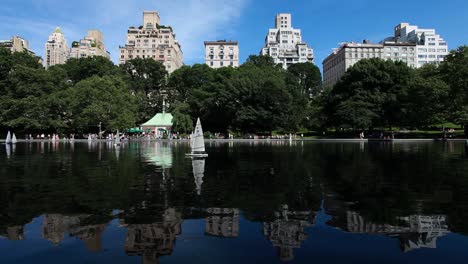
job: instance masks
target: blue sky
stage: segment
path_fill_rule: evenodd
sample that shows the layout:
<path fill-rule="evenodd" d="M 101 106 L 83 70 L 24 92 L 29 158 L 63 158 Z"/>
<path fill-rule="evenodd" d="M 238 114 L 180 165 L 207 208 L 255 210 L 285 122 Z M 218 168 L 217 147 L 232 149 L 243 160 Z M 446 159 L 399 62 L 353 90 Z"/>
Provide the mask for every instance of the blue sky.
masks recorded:
<path fill-rule="evenodd" d="M 72 1 L 60 0 L 3 0 L 0 9 L 0 39 L 7 39 L 13 35 L 19 35 L 29 40 L 32 49 L 39 55 L 43 56 L 45 41 L 56 26 L 61 26 L 69 43 L 85 36 L 88 29 L 98 28 L 103 32 L 106 44 L 114 62 L 117 61 L 118 46 L 125 43 L 126 31 L 129 26 L 140 26 L 142 10 L 157 10 L 160 14 L 162 24 L 171 25 L 181 43 L 185 64 L 203 63 L 204 53 L 203 40 L 231 39 L 239 41 L 242 62 L 251 54 L 258 54 L 264 43 L 264 39 L 268 29 L 274 26 L 274 18 L 277 13 L 284 12 L 292 13 L 293 27 L 302 29 L 303 39 L 311 45 L 315 52 L 316 64 L 320 67 L 323 60 L 339 42 L 370 40 L 376 42 L 392 34 L 393 27 L 400 22 L 408 22 L 423 28 L 435 28 L 440 35 L 446 39 L 451 49 L 464 44 L 468 44 L 468 0 L 430 0 L 420 1 L 398 0 L 386 1 L 364 0 L 188 0 L 76 0 Z"/>

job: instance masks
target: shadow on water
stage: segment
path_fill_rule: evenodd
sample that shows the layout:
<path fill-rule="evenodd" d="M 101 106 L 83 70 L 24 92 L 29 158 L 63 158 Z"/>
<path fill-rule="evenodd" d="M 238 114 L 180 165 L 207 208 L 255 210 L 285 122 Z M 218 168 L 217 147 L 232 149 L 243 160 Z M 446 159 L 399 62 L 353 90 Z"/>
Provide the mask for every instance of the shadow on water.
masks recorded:
<path fill-rule="evenodd" d="M 240 261 L 253 263 L 292 262 L 305 263 L 327 257 L 343 261 L 349 258 L 370 263 L 380 260 L 436 262 L 442 258 L 449 264 L 468 256 L 465 252 L 452 253 L 458 248 L 468 246 L 466 222 L 468 218 L 468 164 L 466 146 L 460 143 L 309 143 L 292 141 L 252 142 L 242 143 L 207 142 L 208 159 L 186 159 L 190 147 L 184 142 L 155 142 L 125 143 L 118 147 L 113 144 L 93 142 L 80 143 L 38 142 L 18 144 L 13 150 L 9 146 L 0 156 L 0 235 L 8 239 L 0 241 L 0 258 L 6 262 L 27 262 L 33 260 L 64 261 L 69 247 L 77 251 L 83 244 L 87 251 L 73 254 L 79 262 L 86 260 L 101 261 L 118 255 L 123 264 L 138 255 L 144 263 L 156 263 L 163 260 L 187 261 L 187 255 L 195 254 L 195 262 L 217 262 L 236 263 Z M 380 255 L 358 250 L 349 251 L 356 247 L 372 247 Z M 112 252 L 107 258 L 98 252 Z M 391 243 L 397 243 L 399 249 L 395 251 Z M 49 247 L 59 247 L 52 252 Z"/>

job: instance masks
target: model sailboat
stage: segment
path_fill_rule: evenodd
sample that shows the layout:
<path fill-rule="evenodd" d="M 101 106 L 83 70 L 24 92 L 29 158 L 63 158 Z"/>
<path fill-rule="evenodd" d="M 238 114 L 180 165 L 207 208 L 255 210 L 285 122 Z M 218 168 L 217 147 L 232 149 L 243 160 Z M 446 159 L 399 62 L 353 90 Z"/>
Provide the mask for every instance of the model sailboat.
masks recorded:
<path fill-rule="evenodd" d="M 208 155 L 205 151 L 205 144 L 203 134 L 203 132 L 200 119 L 198 118 L 194 132 L 192 133 L 190 138 L 191 152 L 190 154 L 187 154 L 187 156 L 196 157 L 208 157 Z"/>
<path fill-rule="evenodd" d="M 10 131 L 8 131 L 7 136 L 5 142 L 5 144 L 11 144 L 12 140 L 11 141 L 11 136 Z"/>
<path fill-rule="evenodd" d="M 12 144 L 16 144 L 18 141 L 15 134 L 13 132 L 13 135 L 11 141 Z"/>

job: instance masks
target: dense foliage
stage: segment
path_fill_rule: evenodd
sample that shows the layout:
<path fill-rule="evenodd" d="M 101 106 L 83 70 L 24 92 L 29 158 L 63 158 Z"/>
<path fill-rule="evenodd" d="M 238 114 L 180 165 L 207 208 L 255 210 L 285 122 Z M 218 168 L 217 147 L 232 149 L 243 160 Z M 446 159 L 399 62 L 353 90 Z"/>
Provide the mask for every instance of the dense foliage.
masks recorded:
<path fill-rule="evenodd" d="M 342 78 L 324 98 L 323 113 L 326 117 L 326 125 L 340 129 L 351 128 L 355 130 L 364 129 L 402 127 L 412 129 L 420 129 L 447 122 L 452 122 L 459 125 L 468 125 L 468 47 L 465 46 L 451 52 L 440 65 L 426 65 L 418 69 L 409 68 L 405 63 L 378 59 L 361 60 L 349 69 Z"/>
<path fill-rule="evenodd" d="M 295 64 L 285 70 L 268 56 L 250 56 L 244 64 L 237 68 L 227 67 L 216 70 L 201 64 L 184 66 L 169 75 L 161 63 L 150 59 L 136 59 L 119 66 L 101 57 L 69 60 L 66 64 L 43 69 L 37 58 L 24 53 L 12 53 L 6 49 L 0 48 L 0 128 L 31 133 L 42 131 L 65 133 L 78 133 L 97 132 L 100 123 L 103 130 L 111 131 L 138 126 L 163 110 L 163 101 L 174 117 L 174 130 L 183 133 L 190 132 L 197 117 L 201 117 L 206 131 L 226 133 L 246 133 L 269 134 L 277 130 L 285 133 L 310 130 L 343 129 L 384 129 L 398 127 L 413 129 L 424 128 L 447 122 L 468 126 L 468 46 L 453 51 L 439 66 L 427 65 L 419 69 L 410 68 L 403 63 L 376 59 L 364 59 L 352 66 L 334 87 L 322 87 L 320 70 L 310 63 Z"/>

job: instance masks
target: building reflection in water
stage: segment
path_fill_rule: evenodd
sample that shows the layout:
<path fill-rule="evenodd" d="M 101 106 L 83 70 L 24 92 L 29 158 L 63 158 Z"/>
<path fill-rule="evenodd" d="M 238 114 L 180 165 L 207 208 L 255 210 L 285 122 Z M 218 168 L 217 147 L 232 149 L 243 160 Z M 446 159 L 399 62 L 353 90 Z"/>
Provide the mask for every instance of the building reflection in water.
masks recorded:
<path fill-rule="evenodd" d="M 9 226 L 11 227 L 6 227 L 5 231 L 0 229 L 0 237 L 4 237 L 10 240 L 15 241 L 23 240 L 25 239 L 24 232 L 24 227 L 22 226 Z"/>
<path fill-rule="evenodd" d="M 181 213 L 170 207 L 169 209 L 165 210 L 162 221 L 149 224 L 127 224 L 127 233 L 125 243 L 125 252 L 129 255 L 135 255 L 142 256 L 143 260 L 143 263 L 158 263 L 158 257 L 165 255 L 170 255 L 172 252 L 175 244 L 176 238 L 181 232 L 181 226 L 182 222 Z"/>
<path fill-rule="evenodd" d="M 398 217 L 395 219 L 398 224 L 377 223 L 368 220 L 357 212 L 347 209 L 346 203 L 334 200 L 332 195 L 329 195 L 325 201 L 326 212 L 333 217 L 327 224 L 351 233 L 380 234 L 396 238 L 400 241 L 400 247 L 402 251 L 407 252 L 415 249 L 424 248 L 436 248 L 436 239 L 450 233 L 445 215 L 413 215 L 405 217 Z"/>
<path fill-rule="evenodd" d="M 88 249 L 93 252 L 102 251 L 101 237 L 107 225 L 108 224 L 86 225 L 82 225 L 90 217 L 89 215 L 67 216 L 59 214 L 47 214 L 44 218 L 42 226 L 42 237 L 52 242 L 53 244 L 58 245 L 64 240 L 66 235 L 78 238 L 83 241 Z"/>
<path fill-rule="evenodd" d="M 272 222 L 265 222 L 263 225 L 263 230 L 264 234 L 272 243 L 274 247 L 278 248 L 281 261 L 285 262 L 294 260 L 294 254 L 293 249 L 301 247 L 302 242 L 308 239 L 304 229 L 313 225 L 313 212 L 309 211 L 290 211 L 287 205 L 283 205 L 280 211 L 275 213 L 276 220 Z"/>
<path fill-rule="evenodd" d="M 235 208 L 209 208 L 206 210 L 207 216 L 205 222 L 205 234 L 210 236 L 214 236 L 228 238 L 234 238 L 239 236 L 239 209 Z"/>

